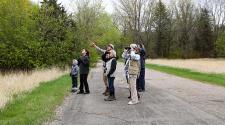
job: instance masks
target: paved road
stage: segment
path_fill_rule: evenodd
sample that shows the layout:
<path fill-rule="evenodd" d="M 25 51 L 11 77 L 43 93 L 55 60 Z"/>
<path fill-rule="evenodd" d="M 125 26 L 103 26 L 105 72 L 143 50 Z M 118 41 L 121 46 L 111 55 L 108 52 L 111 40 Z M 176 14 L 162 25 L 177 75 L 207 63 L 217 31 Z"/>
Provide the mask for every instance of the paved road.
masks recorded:
<path fill-rule="evenodd" d="M 141 93 L 141 103 L 133 106 L 127 105 L 128 99 L 128 92 L 123 73 L 123 64 L 119 62 L 117 70 L 117 77 L 115 82 L 115 86 L 117 101 L 111 102 L 104 102 L 105 97 L 101 94 L 103 90 L 103 85 L 101 73 L 101 64 L 99 63 L 96 68 L 91 71 L 89 78 L 89 82 L 91 93 L 90 95 L 82 95 L 72 94 L 66 98 L 64 103 L 57 111 L 57 117 L 54 121 L 45 124 L 56 125 L 225 125 L 225 88 L 206 84 L 166 74 L 151 70 L 146 70 L 146 92 Z"/>

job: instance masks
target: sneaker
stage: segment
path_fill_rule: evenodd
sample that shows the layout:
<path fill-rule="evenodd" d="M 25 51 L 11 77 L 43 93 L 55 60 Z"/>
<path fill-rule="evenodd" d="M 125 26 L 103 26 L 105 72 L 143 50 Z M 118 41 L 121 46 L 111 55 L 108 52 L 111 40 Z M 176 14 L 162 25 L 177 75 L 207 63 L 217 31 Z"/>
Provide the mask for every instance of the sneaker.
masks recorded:
<path fill-rule="evenodd" d="M 109 96 L 109 90 L 110 89 L 106 88 L 105 92 L 101 93 L 104 94 L 102 95 Z"/>
<path fill-rule="evenodd" d="M 90 94 L 90 92 L 84 92 L 84 94 Z"/>
<path fill-rule="evenodd" d="M 138 89 L 138 92 L 145 92 L 145 90 L 143 89 Z"/>
<path fill-rule="evenodd" d="M 115 96 L 107 96 L 109 97 L 103 100 L 107 101 L 112 101 L 116 100 Z"/>
<path fill-rule="evenodd" d="M 83 94 L 85 93 L 80 91 L 76 94 Z"/>
<path fill-rule="evenodd" d="M 130 101 L 129 100 L 128 105 L 134 105 L 139 103 L 139 101 L 136 102 Z"/>
<path fill-rule="evenodd" d="M 110 94 L 108 90 L 104 95 L 107 96 L 111 95 Z"/>
<path fill-rule="evenodd" d="M 70 91 L 73 93 L 77 92 L 77 90 L 73 89 Z"/>

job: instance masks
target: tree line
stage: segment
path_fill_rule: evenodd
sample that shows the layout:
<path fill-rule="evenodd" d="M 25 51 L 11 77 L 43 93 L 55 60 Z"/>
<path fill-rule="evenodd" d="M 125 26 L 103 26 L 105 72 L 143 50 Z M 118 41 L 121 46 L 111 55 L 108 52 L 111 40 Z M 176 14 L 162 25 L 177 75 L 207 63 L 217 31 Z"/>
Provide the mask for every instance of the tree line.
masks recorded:
<path fill-rule="evenodd" d="M 76 0 L 72 1 L 71 5 L 74 10 L 73 12 L 67 12 L 63 6 L 56 0 L 44 0 L 39 4 L 35 4 L 28 0 L 0 0 L 0 71 L 19 70 L 31 70 L 37 68 L 46 68 L 54 66 L 64 67 L 71 63 L 71 60 L 80 56 L 80 50 L 83 48 L 89 48 L 91 55 L 91 60 L 96 61 L 98 56 L 95 50 L 90 47 L 90 42 L 95 41 L 101 48 L 110 43 L 114 44 L 118 54 L 121 55 L 122 49 L 131 43 L 144 43 L 148 57 L 155 58 L 188 58 L 225 57 L 225 2 L 222 0 L 205 0 L 199 4 L 190 0 L 175 0 L 169 3 L 165 3 L 160 0 L 115 0 L 115 12 L 111 15 L 105 12 L 102 0 Z"/>
<path fill-rule="evenodd" d="M 37 68 L 46 68 L 54 66 L 63 67 L 71 63 L 72 59 L 80 57 L 80 52 L 82 48 L 90 48 L 89 40 L 97 40 L 101 46 L 105 40 L 116 43 L 120 37 L 120 31 L 114 26 L 112 18 L 105 12 L 101 1 L 97 2 L 91 2 L 88 0 L 78 0 L 74 1 L 74 7 L 77 11 L 70 13 L 66 12 L 65 8 L 56 0 L 44 0 L 39 4 L 35 4 L 28 0 L 0 0 L 0 67 L 1 71 L 18 70 L 31 70 Z M 97 58 L 96 51 L 91 50 L 91 60 L 96 62 Z"/>
<path fill-rule="evenodd" d="M 115 4 L 116 12 L 114 15 L 114 21 L 120 28 L 123 33 L 123 37 L 124 37 L 130 41 L 138 43 L 144 43 L 149 57 L 156 58 L 202 58 L 221 57 L 225 57 L 225 34 L 224 30 L 225 14 L 225 0 L 204 0 L 199 3 L 195 1 L 189 0 L 174 0 L 169 3 L 164 1 L 158 0 L 119 0 Z"/>

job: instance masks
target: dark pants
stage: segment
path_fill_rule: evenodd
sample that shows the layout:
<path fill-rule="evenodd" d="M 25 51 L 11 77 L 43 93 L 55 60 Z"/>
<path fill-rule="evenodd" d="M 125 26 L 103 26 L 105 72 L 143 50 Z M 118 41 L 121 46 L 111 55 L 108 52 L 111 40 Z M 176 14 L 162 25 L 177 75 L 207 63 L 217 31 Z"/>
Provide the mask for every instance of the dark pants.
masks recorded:
<path fill-rule="evenodd" d="M 71 76 L 72 80 L 72 88 L 77 88 L 77 76 L 73 75 Z"/>
<path fill-rule="evenodd" d="M 114 82 L 115 77 L 108 77 L 108 81 L 109 87 L 110 96 L 115 96 Z"/>
<path fill-rule="evenodd" d="M 89 88 L 87 80 L 88 74 L 80 74 L 80 89 L 79 87 L 80 91 L 80 92 L 84 92 L 83 87 L 85 87 L 85 92 L 89 92 L 87 93 L 91 92 L 89 90 Z"/>
<path fill-rule="evenodd" d="M 139 78 L 137 80 L 137 89 L 145 90 L 145 69 L 141 69 Z"/>

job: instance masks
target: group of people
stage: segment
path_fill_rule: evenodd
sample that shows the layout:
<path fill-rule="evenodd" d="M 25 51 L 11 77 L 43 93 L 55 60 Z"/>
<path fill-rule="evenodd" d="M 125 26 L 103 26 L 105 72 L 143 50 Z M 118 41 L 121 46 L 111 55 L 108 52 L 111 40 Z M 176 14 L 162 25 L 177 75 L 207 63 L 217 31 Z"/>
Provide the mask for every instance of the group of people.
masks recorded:
<path fill-rule="evenodd" d="M 141 44 L 132 44 L 128 47 L 125 47 L 122 57 L 125 61 L 124 72 L 125 70 L 126 81 L 129 85 L 129 89 L 130 95 L 128 98 L 132 99 L 128 102 L 129 105 L 133 105 L 139 103 L 140 96 L 138 92 L 144 92 L 145 90 L 145 50 L 143 45 Z M 117 65 L 117 55 L 113 44 L 109 44 L 106 48 L 107 49 L 102 49 L 99 47 L 94 43 L 92 43 L 92 46 L 98 51 L 102 54 L 101 58 L 103 62 L 103 79 L 105 86 L 105 90 L 103 93 L 103 95 L 108 97 L 103 100 L 108 101 L 112 101 L 116 100 L 115 93 L 114 81 L 116 76 L 115 77 L 115 73 Z M 82 49 L 82 57 L 77 60 L 73 60 L 73 64 L 71 69 L 72 85 L 72 92 L 76 92 L 78 90 L 77 87 L 77 82 L 78 72 L 79 70 L 80 78 L 80 83 L 79 90 L 78 94 L 88 94 L 90 93 L 88 84 L 87 79 L 89 71 L 89 64 L 90 66 L 89 57 L 89 53 L 86 49 Z M 84 88 L 85 86 L 85 92 L 83 88 Z"/>

